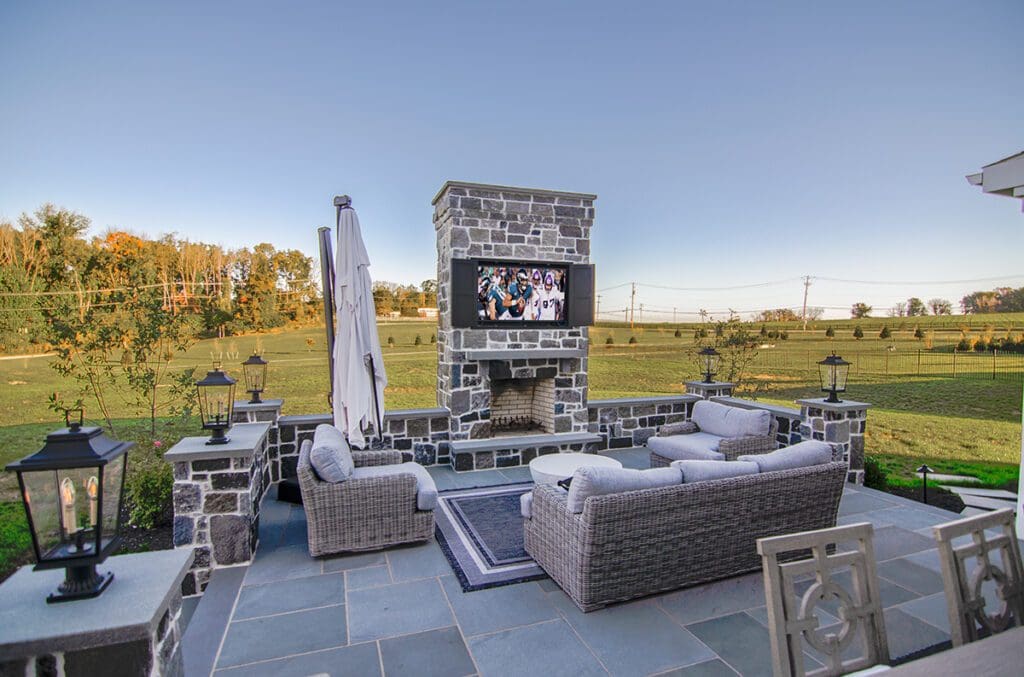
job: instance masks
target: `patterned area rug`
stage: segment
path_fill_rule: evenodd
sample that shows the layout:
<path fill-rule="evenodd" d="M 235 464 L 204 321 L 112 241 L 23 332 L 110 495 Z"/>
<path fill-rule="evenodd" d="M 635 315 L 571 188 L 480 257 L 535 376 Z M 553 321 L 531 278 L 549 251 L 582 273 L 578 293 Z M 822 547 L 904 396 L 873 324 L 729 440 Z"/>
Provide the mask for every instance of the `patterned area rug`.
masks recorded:
<path fill-rule="evenodd" d="M 547 576 L 524 550 L 522 518 L 520 512 L 520 496 L 533 488 L 533 484 L 525 484 L 448 491 L 440 494 L 438 508 L 435 513 L 437 538 L 465 592 L 534 580 Z"/>

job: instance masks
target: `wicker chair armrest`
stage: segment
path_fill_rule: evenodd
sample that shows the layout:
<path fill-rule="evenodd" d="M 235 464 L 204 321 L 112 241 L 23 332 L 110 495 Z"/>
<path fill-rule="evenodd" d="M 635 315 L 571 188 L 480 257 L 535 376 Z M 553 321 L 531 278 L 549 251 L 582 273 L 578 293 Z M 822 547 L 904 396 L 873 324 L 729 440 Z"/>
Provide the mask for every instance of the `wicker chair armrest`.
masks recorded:
<path fill-rule="evenodd" d="M 349 479 L 339 483 L 316 481 L 304 488 L 303 498 L 309 512 L 308 501 L 316 506 L 312 509 L 320 514 L 343 516 L 392 511 L 410 512 L 416 509 L 417 486 L 415 476 L 407 474 L 394 475 L 354 479 Z"/>
<path fill-rule="evenodd" d="M 532 515 L 531 519 L 541 521 L 551 525 L 561 530 L 562 534 L 569 542 L 575 538 L 581 523 L 580 516 L 571 512 L 567 506 L 567 492 L 555 485 L 541 484 L 534 487 L 533 492 Z"/>
<path fill-rule="evenodd" d="M 376 466 L 399 464 L 403 462 L 402 452 L 395 450 L 379 450 L 355 451 L 351 451 L 355 467 Z"/>
<path fill-rule="evenodd" d="M 776 444 L 774 437 L 762 436 L 741 436 L 743 437 L 724 438 L 720 441 L 718 451 L 727 457 L 725 460 L 734 460 L 741 455 L 745 455 L 767 453 L 775 450 Z"/>
<path fill-rule="evenodd" d="M 691 421 L 683 421 L 685 422 L 665 424 L 658 428 L 657 436 L 664 437 L 682 434 L 689 434 L 699 432 L 699 427 L 695 422 Z"/>

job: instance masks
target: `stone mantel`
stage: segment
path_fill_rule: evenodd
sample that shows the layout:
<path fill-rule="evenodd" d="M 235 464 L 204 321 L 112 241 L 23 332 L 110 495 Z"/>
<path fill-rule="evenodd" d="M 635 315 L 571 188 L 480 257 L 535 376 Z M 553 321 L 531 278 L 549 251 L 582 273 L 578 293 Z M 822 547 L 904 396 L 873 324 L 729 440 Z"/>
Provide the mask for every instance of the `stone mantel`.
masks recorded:
<path fill-rule="evenodd" d="M 227 432 L 229 443 L 217 445 L 207 445 L 208 436 L 185 437 L 164 455 L 164 459 L 171 463 L 250 456 L 265 440 L 272 425 L 268 422 L 234 424 Z"/>
<path fill-rule="evenodd" d="M 487 350 L 469 350 L 465 352 L 466 360 L 477 361 L 505 361 L 535 359 L 569 359 L 586 357 L 588 352 L 584 349 L 509 349 Z"/>

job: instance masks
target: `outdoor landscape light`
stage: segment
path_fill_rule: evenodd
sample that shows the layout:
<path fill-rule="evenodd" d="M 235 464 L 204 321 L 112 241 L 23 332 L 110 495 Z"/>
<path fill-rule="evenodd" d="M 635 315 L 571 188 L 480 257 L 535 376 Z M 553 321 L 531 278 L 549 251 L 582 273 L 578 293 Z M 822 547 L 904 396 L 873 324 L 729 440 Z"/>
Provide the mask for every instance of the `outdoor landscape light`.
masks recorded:
<path fill-rule="evenodd" d="M 242 363 L 247 392 L 251 393 L 252 397 L 249 402 L 251 404 L 258 404 L 262 402 L 260 395 L 265 388 L 267 369 L 268 363 L 262 359 L 261 355 L 255 353 Z"/>
<path fill-rule="evenodd" d="M 928 503 L 927 498 L 927 483 L 928 473 L 933 472 L 931 468 L 925 464 L 923 464 L 916 470 L 922 477 L 922 490 L 923 494 L 922 498 L 922 502 L 926 504 Z"/>
<path fill-rule="evenodd" d="M 203 429 L 212 431 L 211 438 L 205 443 L 211 445 L 226 444 L 229 440 L 225 433 L 231 426 L 236 381 L 221 370 L 219 362 L 214 362 L 212 370 L 207 373 L 206 377 L 196 383 Z"/>
<path fill-rule="evenodd" d="M 713 383 L 718 367 L 720 357 L 720 353 L 711 346 L 705 346 L 699 353 L 704 369 L 704 383 Z"/>
<path fill-rule="evenodd" d="M 100 427 L 82 427 L 83 413 L 81 409 L 72 409 L 65 412 L 66 427 L 48 434 L 44 445 L 38 452 L 5 466 L 7 470 L 16 472 L 37 563 L 34 570 L 66 568 L 66 579 L 46 598 L 49 603 L 96 597 L 111 583 L 113 572 L 99 573 L 96 569 L 120 544 L 121 511 L 127 452 L 135 443 L 116 441 L 105 436 Z M 76 413 L 76 420 L 71 420 L 71 413 Z"/>
<path fill-rule="evenodd" d="M 829 396 L 825 401 L 831 403 L 839 403 L 838 393 L 845 392 L 850 363 L 844 360 L 833 351 L 831 355 L 818 363 L 821 388 L 822 392 L 828 392 Z"/>

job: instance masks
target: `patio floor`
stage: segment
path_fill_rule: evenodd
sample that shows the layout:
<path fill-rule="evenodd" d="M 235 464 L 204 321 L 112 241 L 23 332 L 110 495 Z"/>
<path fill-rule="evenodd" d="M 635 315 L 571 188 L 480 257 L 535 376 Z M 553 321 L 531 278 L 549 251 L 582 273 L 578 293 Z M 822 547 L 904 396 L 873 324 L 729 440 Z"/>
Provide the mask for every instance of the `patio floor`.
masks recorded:
<path fill-rule="evenodd" d="M 583 615 L 550 579 L 463 594 L 437 542 L 327 559 L 312 559 L 307 552 L 304 514 L 300 507 L 278 502 L 270 494 L 262 507 L 260 547 L 251 566 L 218 570 L 187 628 L 183 646 L 187 675 L 389 675 L 771 675 L 770 650 L 761 574 L 756 573 L 630 602 Z M 839 524 L 869 521 L 875 526 L 875 545 L 891 655 L 895 658 L 949 639 L 948 624 L 938 560 L 929 527 L 957 517 L 951 513 L 865 488 L 848 486 L 841 502 Z M 429 468 L 440 490 L 529 481 L 527 468 L 456 474 L 447 468 Z M 634 449 L 609 453 L 628 467 L 648 467 L 646 450 Z"/>

